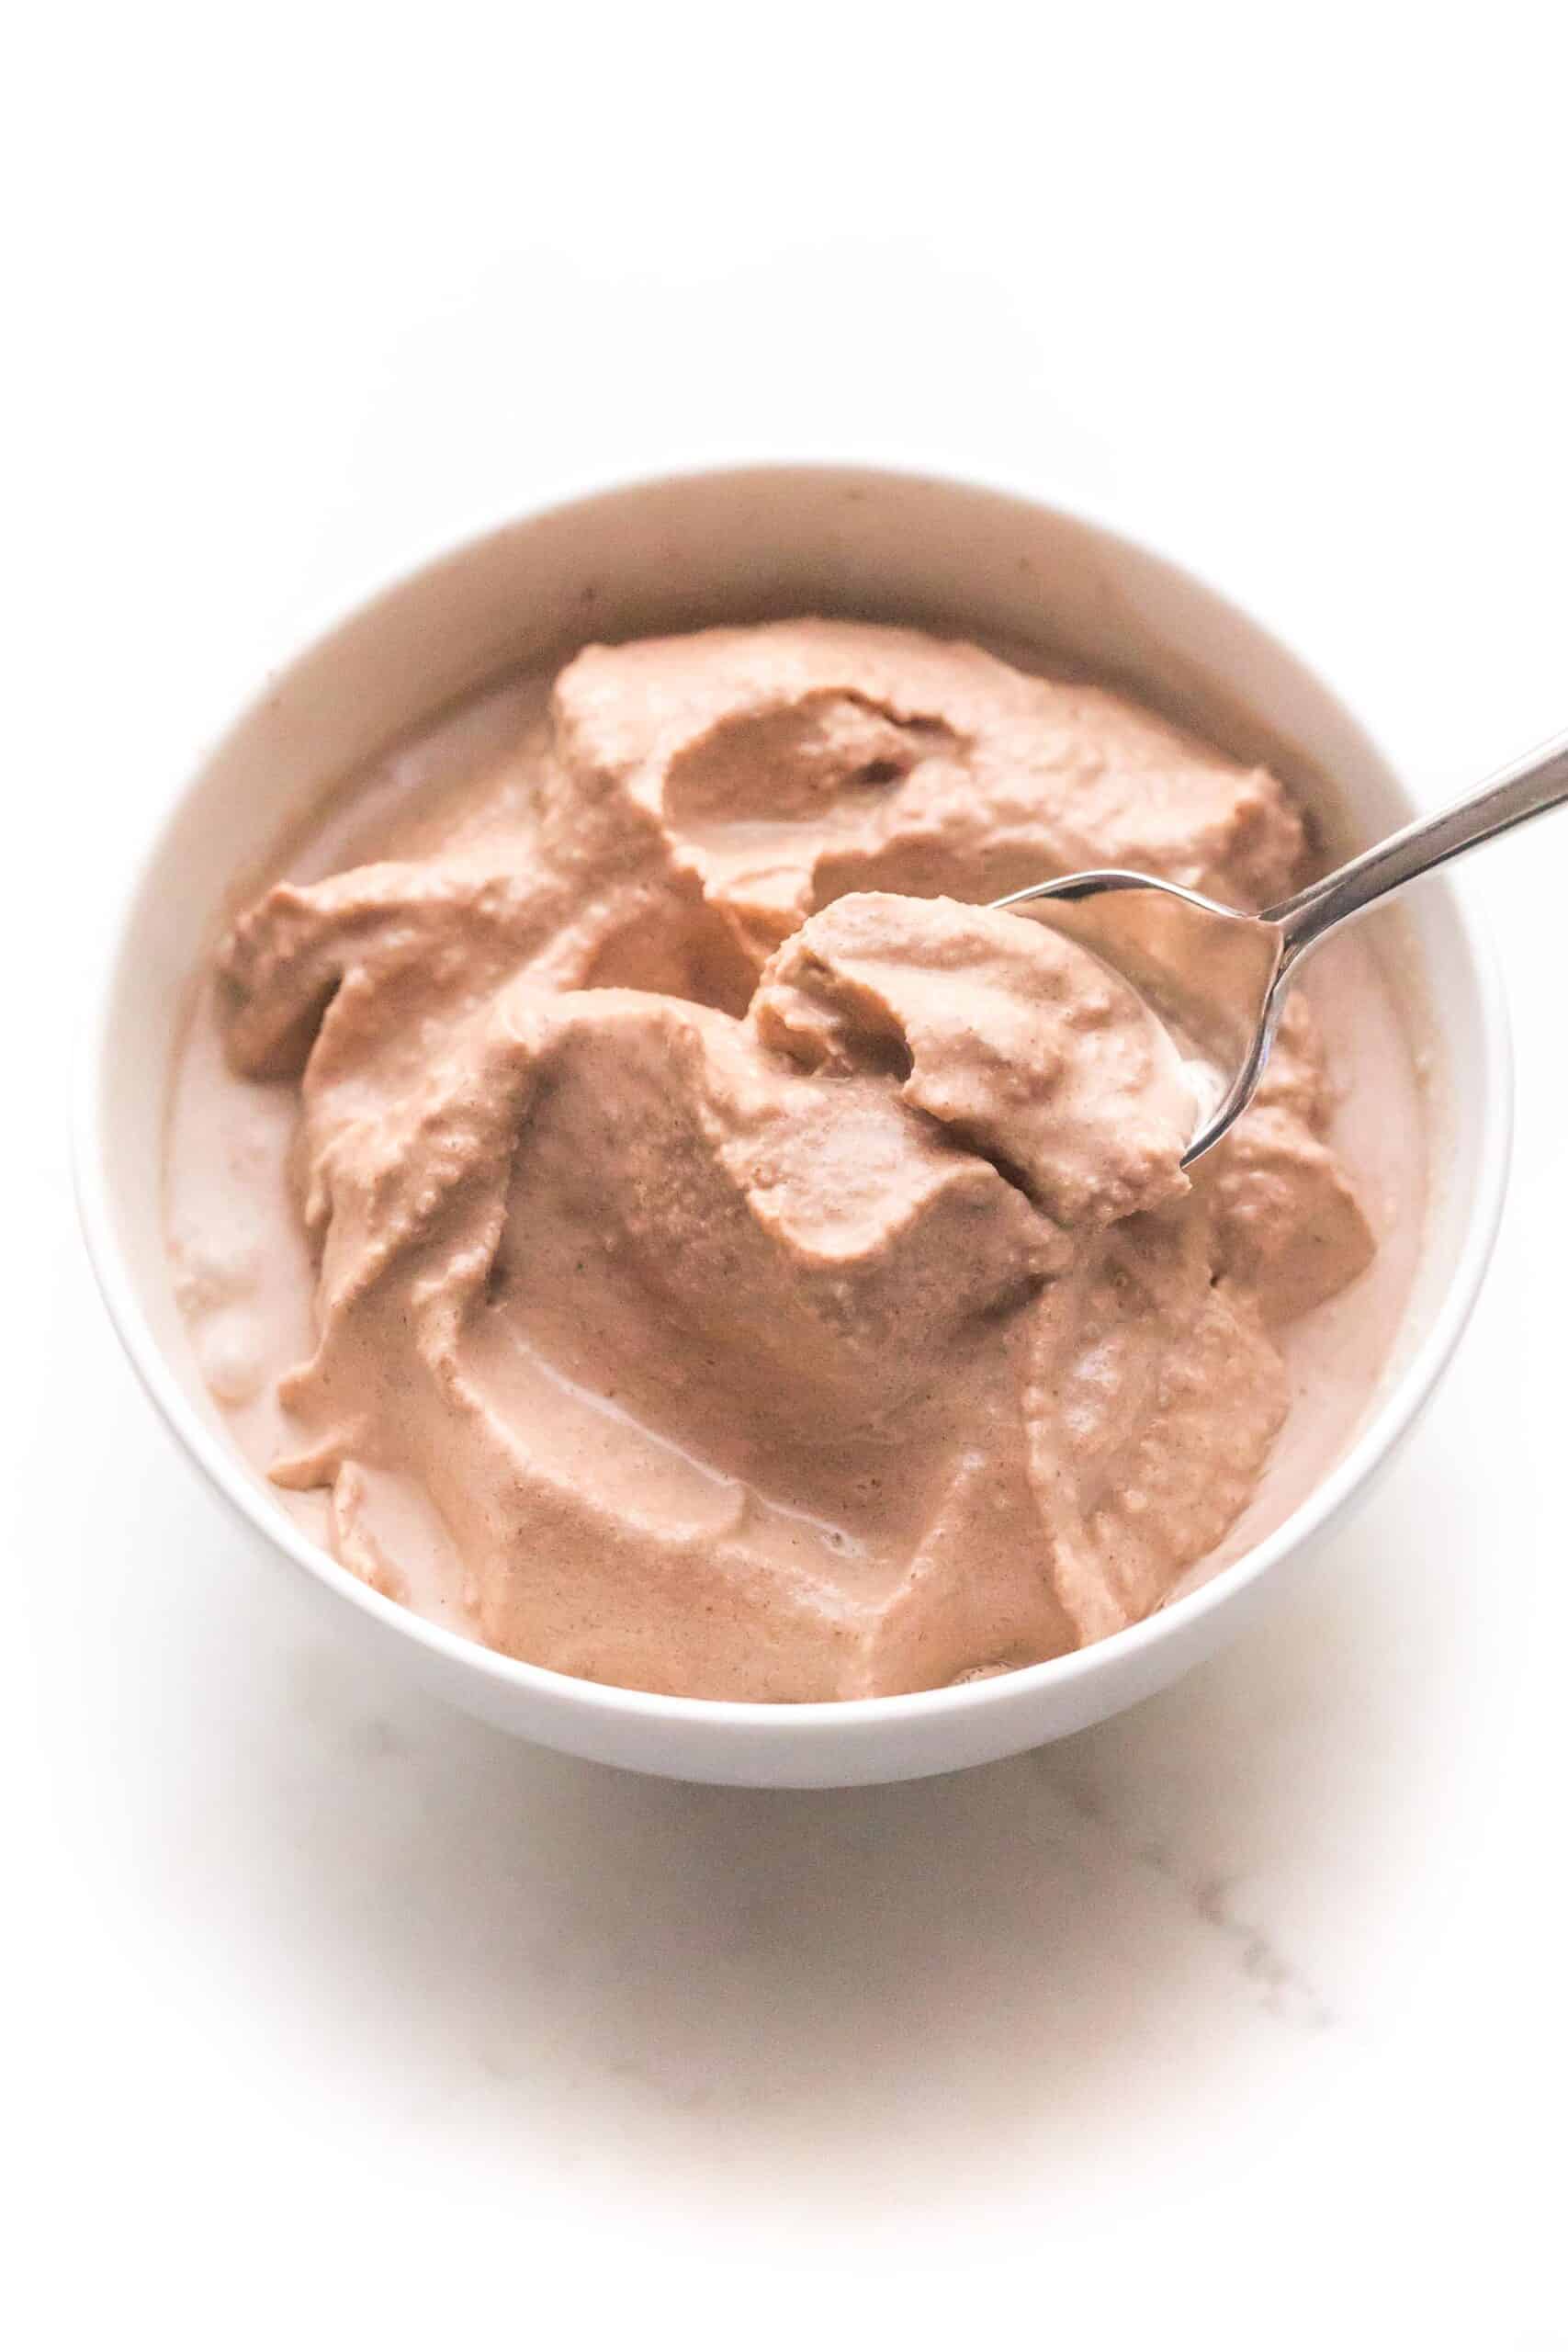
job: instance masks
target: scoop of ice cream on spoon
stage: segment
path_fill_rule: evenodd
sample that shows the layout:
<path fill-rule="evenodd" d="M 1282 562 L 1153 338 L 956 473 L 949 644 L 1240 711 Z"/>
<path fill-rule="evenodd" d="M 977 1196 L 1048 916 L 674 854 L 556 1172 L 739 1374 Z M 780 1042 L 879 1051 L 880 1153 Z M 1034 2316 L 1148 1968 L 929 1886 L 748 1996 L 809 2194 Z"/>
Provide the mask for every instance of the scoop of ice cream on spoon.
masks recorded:
<path fill-rule="evenodd" d="M 873 892 L 849 894 L 811 917 L 770 959 L 748 1018 L 761 1043 L 801 1067 L 825 1075 L 877 1070 L 897 1080 L 901 1100 L 942 1129 L 952 1142 L 986 1159 L 1063 1231 L 1102 1227 L 1188 1190 L 1179 1161 L 1195 1111 L 1189 1072 L 1168 1027 L 1116 968 L 1043 927 L 976 905 Z"/>
<path fill-rule="evenodd" d="M 1488 780 L 1478 791 L 1430 818 L 1419 819 L 1275 907 L 1255 916 L 1147 874 L 1115 868 L 1085 871 L 1024 888 L 994 902 L 996 909 L 1020 914 L 1034 908 L 1126 975 L 1185 1046 L 1200 1117 L 1180 1165 L 1190 1167 L 1218 1143 L 1252 1101 L 1268 1061 L 1290 986 L 1304 959 L 1337 931 L 1438 866 L 1568 799 L 1568 734 L 1535 748 Z"/>

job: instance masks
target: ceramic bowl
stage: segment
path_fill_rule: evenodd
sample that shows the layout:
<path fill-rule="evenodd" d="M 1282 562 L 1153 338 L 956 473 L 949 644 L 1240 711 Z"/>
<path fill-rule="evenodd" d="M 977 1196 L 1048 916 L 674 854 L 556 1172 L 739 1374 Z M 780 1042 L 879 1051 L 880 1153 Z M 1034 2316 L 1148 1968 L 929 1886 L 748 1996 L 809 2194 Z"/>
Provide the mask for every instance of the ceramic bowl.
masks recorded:
<path fill-rule="evenodd" d="M 1367 1491 L 1429 1396 L 1472 1309 L 1493 1242 L 1506 1170 L 1510 1100 L 1506 1029 L 1488 956 L 1460 895 L 1442 878 L 1425 883 L 1396 919 L 1398 980 L 1432 1040 L 1433 1192 L 1416 1290 L 1387 1374 L 1345 1453 L 1298 1510 L 1242 1558 L 1143 1623 L 1066 1657 L 958 1688 L 895 1698 L 787 1706 L 678 1699 L 594 1684 L 495 1654 L 378 1596 L 309 1540 L 233 1446 L 200 1381 L 174 1295 L 163 1238 L 161 1164 L 171 1064 L 185 1006 L 232 877 L 263 858 L 292 810 L 457 696 L 520 664 L 558 663 L 584 641 L 814 610 L 1039 643 L 1126 682 L 1244 756 L 1267 756 L 1313 797 L 1331 848 L 1372 839 L 1415 813 L 1410 795 L 1341 700 L 1259 624 L 1174 563 L 1085 518 L 987 488 L 855 468 L 775 466 L 648 481 L 585 497 L 510 524 L 404 578 L 276 673 L 220 742 L 172 786 L 157 832 L 128 886 L 92 1010 L 77 1110 L 77 1182 L 91 1254 L 120 1338 L 171 1430 L 253 1534 L 260 1556 L 293 1572 L 343 1627 L 471 1712 L 517 1736 L 623 1767 L 704 1781 L 786 1786 L 850 1784 L 929 1774 L 998 1758 L 1080 1729 L 1160 1690 L 1229 1639 Z"/>

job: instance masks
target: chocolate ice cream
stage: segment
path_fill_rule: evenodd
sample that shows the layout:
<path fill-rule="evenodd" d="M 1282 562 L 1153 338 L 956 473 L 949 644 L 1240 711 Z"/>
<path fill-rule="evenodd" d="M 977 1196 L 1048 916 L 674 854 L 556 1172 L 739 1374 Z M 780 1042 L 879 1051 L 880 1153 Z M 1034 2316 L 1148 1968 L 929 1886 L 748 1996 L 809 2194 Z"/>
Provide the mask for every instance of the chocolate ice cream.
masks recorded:
<path fill-rule="evenodd" d="M 1302 817 L 1269 772 L 1240 766 L 1109 688 L 1034 675 L 975 647 L 874 625 L 805 620 L 585 650 L 540 695 L 524 686 L 478 706 L 346 794 L 223 941 L 179 1080 L 171 1158 L 171 1250 L 209 1378 L 280 1487 L 330 1498 L 329 1538 L 344 1562 L 390 1595 L 446 1611 L 499 1650 L 579 1676 L 684 1695 L 801 1702 L 908 1691 L 1054 1657 L 1141 1618 L 1287 1493 L 1280 1430 L 1313 1412 L 1303 1343 L 1334 1299 L 1368 1298 L 1359 1326 L 1338 1325 L 1335 1430 L 1370 1390 L 1408 1275 L 1408 1250 L 1377 1280 L 1375 1230 L 1419 1213 L 1416 1154 L 1370 1156 L 1371 1203 L 1337 1152 L 1337 1100 L 1304 998 L 1293 1004 L 1257 1106 L 1189 1179 L 1179 1165 L 1195 1106 L 1172 1040 L 1115 971 L 1038 921 L 983 902 L 1080 865 L 1128 864 L 1254 909 L 1288 895 L 1307 871 Z M 1367 1016 L 1397 1122 L 1415 1133 L 1415 1083 L 1390 1006 Z"/>

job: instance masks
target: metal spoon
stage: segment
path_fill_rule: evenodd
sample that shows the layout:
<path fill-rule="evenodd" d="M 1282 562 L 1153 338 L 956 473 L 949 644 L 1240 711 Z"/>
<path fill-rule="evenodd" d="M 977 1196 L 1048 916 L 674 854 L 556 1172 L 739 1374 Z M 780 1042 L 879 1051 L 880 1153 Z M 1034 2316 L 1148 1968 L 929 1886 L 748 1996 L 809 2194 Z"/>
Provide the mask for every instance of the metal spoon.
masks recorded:
<path fill-rule="evenodd" d="M 1286 900 L 1255 917 L 1145 874 L 1122 869 L 1087 871 L 1022 889 L 993 903 L 1002 910 L 1055 901 L 1052 919 L 1122 968 L 1168 1020 L 1176 1021 L 1221 1063 L 1221 1083 L 1181 1160 L 1187 1168 L 1213 1148 L 1250 1103 L 1272 1047 L 1287 989 L 1306 956 L 1332 933 L 1413 881 L 1524 821 L 1568 801 L 1568 734 L 1538 747 L 1491 778 L 1478 792 L 1433 817 L 1418 820 Z M 1157 894 L 1128 901 L 1120 938 L 1099 903 L 1124 894 Z"/>

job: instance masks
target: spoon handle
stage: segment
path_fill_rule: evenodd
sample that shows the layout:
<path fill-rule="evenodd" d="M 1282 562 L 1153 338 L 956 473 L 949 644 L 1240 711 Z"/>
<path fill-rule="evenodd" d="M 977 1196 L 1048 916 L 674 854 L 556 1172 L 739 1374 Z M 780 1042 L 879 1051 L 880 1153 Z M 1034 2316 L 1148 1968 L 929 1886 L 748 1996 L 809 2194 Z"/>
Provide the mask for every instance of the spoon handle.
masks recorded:
<path fill-rule="evenodd" d="M 1534 748 L 1492 777 L 1481 789 L 1435 816 L 1416 820 L 1267 912 L 1284 933 L 1284 961 L 1291 964 L 1341 925 L 1427 873 L 1524 821 L 1568 802 L 1568 733 Z"/>

